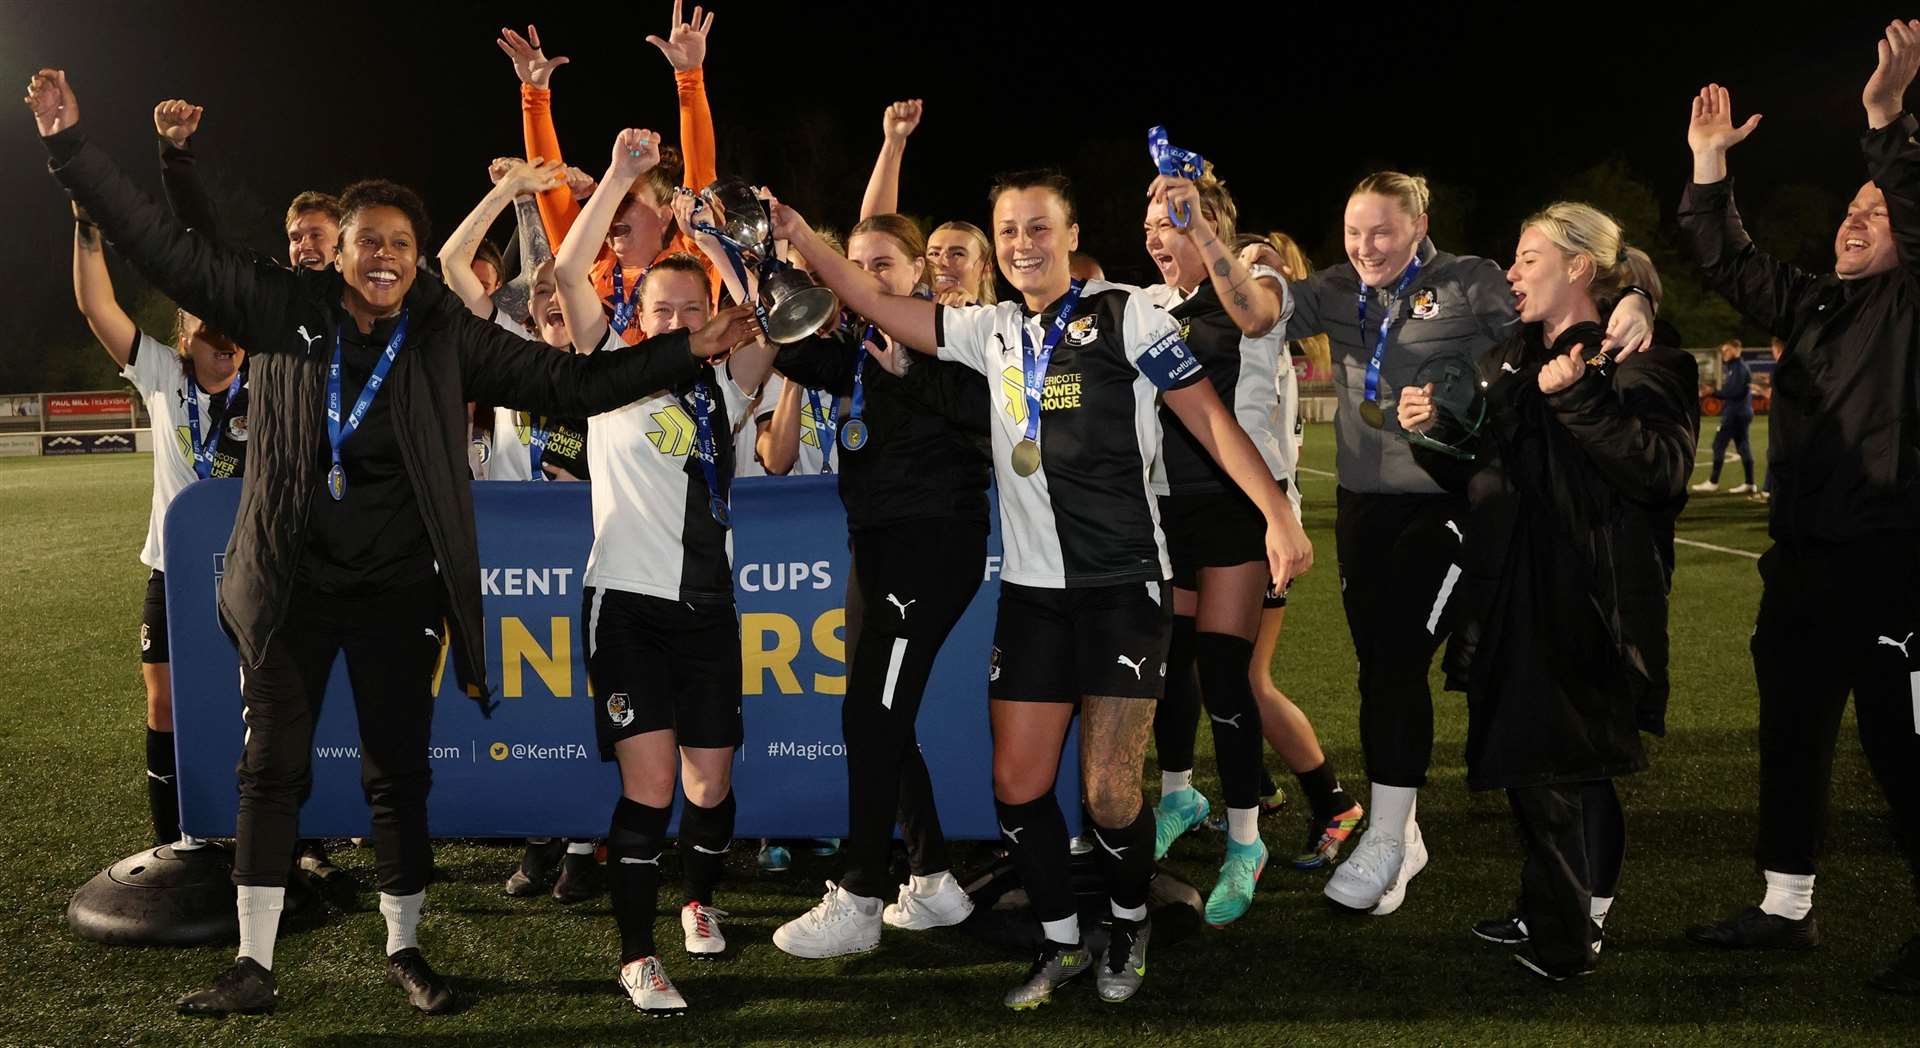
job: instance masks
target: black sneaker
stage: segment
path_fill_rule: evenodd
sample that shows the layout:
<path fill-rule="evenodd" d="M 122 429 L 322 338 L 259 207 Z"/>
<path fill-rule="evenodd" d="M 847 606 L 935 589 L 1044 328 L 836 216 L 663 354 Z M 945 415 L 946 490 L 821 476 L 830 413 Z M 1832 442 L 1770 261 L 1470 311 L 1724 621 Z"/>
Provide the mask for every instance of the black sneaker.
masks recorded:
<path fill-rule="evenodd" d="M 1765 913 L 1758 907 L 1749 907 L 1720 922 L 1689 927 L 1686 932 L 1687 939 L 1697 944 L 1727 949 L 1769 949 L 1802 950 L 1812 949 L 1820 944 L 1820 935 L 1815 914 L 1810 910 L 1805 918 L 1795 920 Z"/>
<path fill-rule="evenodd" d="M 563 856 L 551 894 L 555 900 L 564 904 L 578 903 L 594 897 L 603 890 L 601 871 L 593 853 L 581 854 L 567 852 Z"/>
<path fill-rule="evenodd" d="M 273 973 L 251 958 L 241 957 L 207 989 L 193 992 L 181 997 L 177 1003 L 180 1015 L 222 1018 L 232 1014 L 267 1014 L 274 1010 L 277 1000 Z"/>
<path fill-rule="evenodd" d="M 441 1014 L 450 1010 L 454 1003 L 454 995 L 445 978 L 434 971 L 426 961 L 418 948 L 407 948 L 389 956 L 387 966 L 387 982 L 406 991 L 411 1006 L 427 1014 Z"/>
<path fill-rule="evenodd" d="M 361 887 L 352 874 L 331 862 L 321 841 L 309 840 L 301 843 L 296 862 L 299 869 L 305 872 L 312 887 L 329 905 L 344 912 L 356 910 Z"/>
<path fill-rule="evenodd" d="M 1912 996 L 1920 996 L 1920 935 L 1916 935 L 1906 942 L 1892 965 L 1869 980 L 1870 985 L 1882 991 Z"/>
<path fill-rule="evenodd" d="M 564 851 L 564 842 L 556 840 L 539 843 L 527 842 L 519 867 L 506 882 L 505 891 L 510 897 L 531 897 L 545 893 L 549 879 Z"/>
<path fill-rule="evenodd" d="M 1505 945 L 1515 945 L 1528 942 L 1529 936 L 1525 923 L 1517 915 L 1503 918 L 1484 920 L 1473 926 L 1472 933 L 1480 939 L 1487 942 Z"/>

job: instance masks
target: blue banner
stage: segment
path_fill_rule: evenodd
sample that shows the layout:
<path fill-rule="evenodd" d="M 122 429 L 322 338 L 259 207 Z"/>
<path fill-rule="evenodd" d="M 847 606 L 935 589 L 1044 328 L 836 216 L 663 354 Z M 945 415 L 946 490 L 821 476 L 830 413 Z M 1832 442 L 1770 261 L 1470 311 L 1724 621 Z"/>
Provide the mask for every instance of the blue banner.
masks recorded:
<path fill-rule="evenodd" d="M 619 789 L 616 769 L 597 758 L 580 617 L 583 568 L 593 539 L 588 484 L 485 482 L 474 485 L 489 678 L 501 703 L 489 720 L 458 687 L 445 649 L 435 679 L 430 830 L 439 837 L 604 836 Z M 846 778 L 839 709 L 846 682 L 844 593 L 849 558 L 843 509 L 832 477 L 740 478 L 733 487 L 736 592 L 741 628 L 745 743 L 735 759 L 738 837 L 838 837 L 846 835 Z M 182 829 L 198 837 L 232 836 L 237 803 L 235 775 L 244 733 L 235 650 L 217 622 L 216 588 L 242 482 L 210 479 L 192 484 L 175 499 L 165 521 L 166 577 Z M 984 585 L 938 657 L 920 716 L 918 736 L 934 782 L 943 829 L 955 839 L 991 839 L 998 834 L 991 789 L 991 748 L 985 688 L 998 586 L 1000 544 L 996 528 L 983 569 Z M 367 834 L 354 709 L 343 658 L 336 659 L 313 742 L 313 793 L 301 811 L 301 833 L 318 838 Z M 1079 826 L 1077 740 L 1073 736 L 1063 751 L 1058 793 L 1071 826 Z"/>

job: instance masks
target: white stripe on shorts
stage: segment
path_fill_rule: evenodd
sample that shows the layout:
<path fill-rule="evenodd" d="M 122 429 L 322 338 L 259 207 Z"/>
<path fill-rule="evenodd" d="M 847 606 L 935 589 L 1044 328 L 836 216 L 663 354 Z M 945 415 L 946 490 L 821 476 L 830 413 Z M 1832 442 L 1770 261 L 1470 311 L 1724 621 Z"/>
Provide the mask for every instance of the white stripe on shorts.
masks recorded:
<path fill-rule="evenodd" d="M 589 620 L 587 628 L 587 639 L 588 655 L 591 659 L 597 648 L 597 625 L 605 589 L 595 589 L 590 604 Z"/>

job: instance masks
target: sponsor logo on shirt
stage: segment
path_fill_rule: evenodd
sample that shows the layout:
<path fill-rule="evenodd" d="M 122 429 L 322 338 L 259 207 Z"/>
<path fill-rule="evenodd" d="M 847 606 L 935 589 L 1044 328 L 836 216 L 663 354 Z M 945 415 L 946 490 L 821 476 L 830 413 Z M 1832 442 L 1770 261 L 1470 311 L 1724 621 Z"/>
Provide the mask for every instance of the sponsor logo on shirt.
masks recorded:
<path fill-rule="evenodd" d="M 651 418 L 658 428 L 647 433 L 647 438 L 661 454 L 673 457 L 685 457 L 691 452 L 695 438 L 695 427 L 693 419 L 679 403 L 673 403 L 659 411 L 652 413 Z"/>

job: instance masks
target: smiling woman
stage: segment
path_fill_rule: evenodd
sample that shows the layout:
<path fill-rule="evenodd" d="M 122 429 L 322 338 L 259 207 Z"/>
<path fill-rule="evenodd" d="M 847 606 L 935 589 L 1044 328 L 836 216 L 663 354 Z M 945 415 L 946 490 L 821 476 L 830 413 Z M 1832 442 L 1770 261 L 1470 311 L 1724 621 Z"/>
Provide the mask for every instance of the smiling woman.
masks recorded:
<path fill-rule="evenodd" d="M 136 268 L 166 294 L 253 350 L 253 389 L 260 406 L 249 429 L 249 469 L 221 584 L 220 612 L 243 661 L 242 691 L 249 729 L 241 766 L 234 866 L 241 930 L 240 957 L 211 987 L 181 999 L 181 1011 L 202 1016 L 273 1010 L 272 956 L 300 803 L 309 782 L 315 703 L 337 654 L 344 649 L 353 679 L 388 940 L 386 975 L 422 1012 L 445 1012 L 453 993 L 418 951 L 417 928 L 430 862 L 426 805 L 431 776 L 426 748 L 438 643 L 424 643 L 452 623 L 457 676 L 486 700 L 476 542 L 467 472 L 466 402 L 473 398 L 566 414 L 592 414 L 701 373 L 701 360 L 742 341 L 750 325 L 743 310 L 642 353 L 579 357 L 539 349 L 478 318 L 416 264 L 427 221 L 417 195 L 388 181 L 362 183 L 348 192 L 340 269 L 290 271 L 219 244 L 154 206 L 80 130 L 80 104 L 63 71 L 46 69 L 32 79 L 27 100 L 57 178 Z"/>

